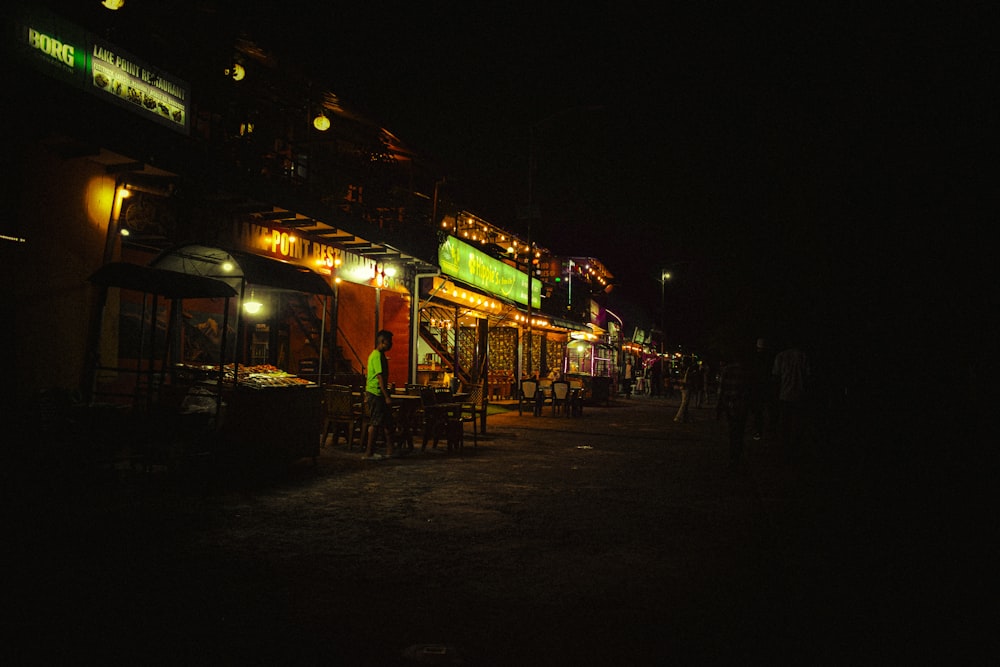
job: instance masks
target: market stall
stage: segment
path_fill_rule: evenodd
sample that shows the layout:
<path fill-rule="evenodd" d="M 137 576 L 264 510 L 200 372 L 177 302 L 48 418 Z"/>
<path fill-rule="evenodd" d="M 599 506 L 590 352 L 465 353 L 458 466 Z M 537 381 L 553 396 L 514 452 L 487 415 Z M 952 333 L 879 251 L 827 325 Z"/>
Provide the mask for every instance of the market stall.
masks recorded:
<path fill-rule="evenodd" d="M 219 359 L 223 377 L 220 394 L 223 408 L 219 420 L 219 454 L 247 463 L 269 463 L 319 456 L 319 434 L 322 429 L 322 392 L 318 383 L 299 375 L 297 371 L 307 358 L 315 378 L 321 376 L 325 356 L 327 299 L 334 293 L 324 278 L 306 267 L 224 248 L 188 244 L 164 252 L 151 262 L 152 266 L 219 280 L 231 286 L 239 294 L 235 328 L 221 338 L 232 339 L 232 355 Z M 193 363 L 182 368 L 197 383 L 197 373 L 213 374 L 220 365 L 212 364 L 200 368 Z"/>
<path fill-rule="evenodd" d="M 180 391 L 172 374 L 170 358 L 174 354 L 172 326 L 186 299 L 222 300 L 223 330 L 228 325 L 229 302 L 237 293 L 232 287 L 214 279 L 124 262 L 114 262 L 106 265 L 90 276 L 89 281 L 99 288 L 97 327 L 89 357 L 95 361 L 87 373 L 85 400 L 71 421 L 80 426 L 81 446 L 92 450 L 109 463 L 124 456 L 148 466 L 200 450 L 217 424 L 216 416 L 222 405 L 222 373 L 218 369 L 199 378 L 197 410 Z M 111 287 L 142 298 L 131 303 L 140 304 L 137 327 L 132 330 L 134 341 L 130 341 L 122 322 L 130 320 L 120 298 L 116 303 L 118 319 L 106 327 L 105 312 Z M 102 343 L 105 335 L 118 339 L 118 345 L 110 348 Z M 161 332 L 161 323 L 166 323 L 166 330 Z M 160 298 L 166 301 L 161 309 Z"/>

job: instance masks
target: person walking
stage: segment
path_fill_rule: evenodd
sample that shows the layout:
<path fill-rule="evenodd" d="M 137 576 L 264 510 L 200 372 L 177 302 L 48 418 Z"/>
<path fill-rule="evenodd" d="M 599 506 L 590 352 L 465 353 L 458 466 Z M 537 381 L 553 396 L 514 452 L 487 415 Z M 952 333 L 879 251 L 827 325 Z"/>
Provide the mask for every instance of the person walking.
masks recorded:
<path fill-rule="evenodd" d="M 632 393 L 633 367 L 631 356 L 626 359 L 623 375 L 623 386 L 625 398 L 630 398 Z"/>
<path fill-rule="evenodd" d="M 690 391 L 690 399 L 694 407 L 701 408 L 703 403 L 705 380 L 703 364 L 700 362 L 694 364 L 690 377 L 691 382 Z"/>
<path fill-rule="evenodd" d="M 778 434 L 782 455 L 787 460 L 799 454 L 804 426 L 808 379 L 811 372 L 807 355 L 795 344 L 776 355 L 771 373 L 778 380 Z"/>
<path fill-rule="evenodd" d="M 752 373 L 745 363 L 737 356 L 724 366 L 720 374 L 719 396 L 716 411 L 726 416 L 729 445 L 730 464 L 736 466 L 742 462 L 744 447 L 744 441 L 749 409 L 749 399 L 752 388 Z"/>
<path fill-rule="evenodd" d="M 700 390 L 697 403 L 697 407 L 700 408 L 707 406 L 709 399 L 709 387 L 711 383 L 710 366 L 707 362 L 701 362 L 699 366 L 700 382 Z"/>
<path fill-rule="evenodd" d="M 766 434 L 773 435 L 776 431 L 777 412 L 775 383 L 772 375 L 774 356 L 769 350 L 765 338 L 758 338 L 756 342 L 756 350 L 752 372 L 751 383 L 750 406 L 753 418 L 753 437 L 755 441 L 760 440 Z"/>
<path fill-rule="evenodd" d="M 377 431 L 382 431 L 385 439 L 386 457 L 394 457 L 393 433 L 394 427 L 391 412 L 392 402 L 388 379 L 389 371 L 388 360 L 385 353 L 393 347 L 393 333 L 386 330 L 381 330 L 376 334 L 375 347 L 368 357 L 365 393 L 369 415 L 366 450 L 363 459 L 368 460 L 381 460 L 383 456 L 374 452 Z"/>
<path fill-rule="evenodd" d="M 688 410 L 693 388 L 697 387 L 697 377 L 699 377 L 697 365 L 692 357 L 686 367 L 681 380 L 681 401 L 677 412 L 673 421 L 679 423 L 687 423 L 689 420 L 689 414 Z"/>
<path fill-rule="evenodd" d="M 658 397 L 662 395 L 662 381 L 663 377 L 662 368 L 663 370 L 662 358 L 657 356 L 650 369 L 651 396 Z"/>

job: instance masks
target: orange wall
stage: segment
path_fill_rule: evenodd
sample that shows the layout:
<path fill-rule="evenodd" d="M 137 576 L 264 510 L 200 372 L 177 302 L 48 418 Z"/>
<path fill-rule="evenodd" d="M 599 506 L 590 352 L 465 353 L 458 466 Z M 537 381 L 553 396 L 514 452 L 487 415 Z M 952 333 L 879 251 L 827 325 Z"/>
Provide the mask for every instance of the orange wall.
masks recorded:
<path fill-rule="evenodd" d="M 338 284 L 338 330 L 337 344 L 342 347 L 343 354 L 358 372 L 365 372 L 367 358 L 374 346 L 374 338 L 376 331 L 376 290 L 368 286 L 343 282 Z M 410 299 L 408 295 L 382 290 L 381 295 L 381 315 L 378 327 L 394 332 L 393 348 L 388 355 L 390 362 L 390 381 L 401 387 L 408 382 L 409 346 L 409 317 Z"/>

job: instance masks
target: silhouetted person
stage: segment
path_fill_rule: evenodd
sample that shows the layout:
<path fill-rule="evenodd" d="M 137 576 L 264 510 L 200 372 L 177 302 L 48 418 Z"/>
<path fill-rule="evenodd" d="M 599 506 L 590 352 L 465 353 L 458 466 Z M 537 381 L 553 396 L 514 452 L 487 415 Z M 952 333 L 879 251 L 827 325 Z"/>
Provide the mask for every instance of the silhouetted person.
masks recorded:
<path fill-rule="evenodd" d="M 661 357 L 657 357 L 653 363 L 650 370 L 650 374 L 651 392 L 652 396 L 662 396 L 662 383 L 663 375 L 662 370 L 663 366 Z"/>
<path fill-rule="evenodd" d="M 778 380 L 778 433 L 780 446 L 785 460 L 797 454 L 804 426 L 807 382 L 811 372 L 807 356 L 796 344 L 776 355 L 771 373 Z"/>
<path fill-rule="evenodd" d="M 775 379 L 773 375 L 774 358 L 767 346 L 765 339 L 758 338 L 756 344 L 756 351 L 753 362 L 751 382 L 750 407 L 753 418 L 753 440 L 759 440 L 764 436 L 765 432 L 772 436 L 776 432 L 777 412 L 777 391 Z"/>
<path fill-rule="evenodd" d="M 700 377 L 699 369 L 693 358 L 688 362 L 681 381 L 681 401 L 677 412 L 674 418 L 674 422 L 685 423 L 689 421 L 689 412 L 688 414 L 689 403 L 694 391 L 697 391 L 698 381 Z"/>
<path fill-rule="evenodd" d="M 726 416 L 730 459 L 731 464 L 736 465 L 743 461 L 744 441 L 749 409 L 749 401 L 754 379 L 751 365 L 737 357 L 724 366 L 720 375 L 719 398 L 717 406 L 717 413 Z"/>

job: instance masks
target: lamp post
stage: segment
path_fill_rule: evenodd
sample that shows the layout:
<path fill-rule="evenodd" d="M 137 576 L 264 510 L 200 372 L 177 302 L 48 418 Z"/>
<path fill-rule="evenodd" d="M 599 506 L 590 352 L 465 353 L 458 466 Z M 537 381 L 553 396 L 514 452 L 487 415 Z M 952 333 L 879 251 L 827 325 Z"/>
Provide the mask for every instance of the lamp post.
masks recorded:
<path fill-rule="evenodd" d="M 661 269 L 661 274 L 660 278 L 661 286 L 661 302 L 660 325 L 661 332 L 660 349 L 661 355 L 664 351 L 665 327 L 665 301 L 664 297 L 665 293 L 665 285 L 666 281 L 671 279 L 671 273 L 665 269 Z"/>
<path fill-rule="evenodd" d="M 573 308 L 572 299 L 572 293 L 573 275 L 575 263 L 572 258 L 568 260 L 569 265 L 568 282 L 568 295 L 567 310 L 572 312 Z"/>
<path fill-rule="evenodd" d="M 613 348 L 615 352 L 615 377 L 617 378 L 620 374 L 622 370 L 622 344 L 624 332 L 624 327 L 622 319 L 616 314 L 608 309 L 605 309 L 605 312 L 616 319 L 619 326 L 616 340 L 616 344 Z"/>

